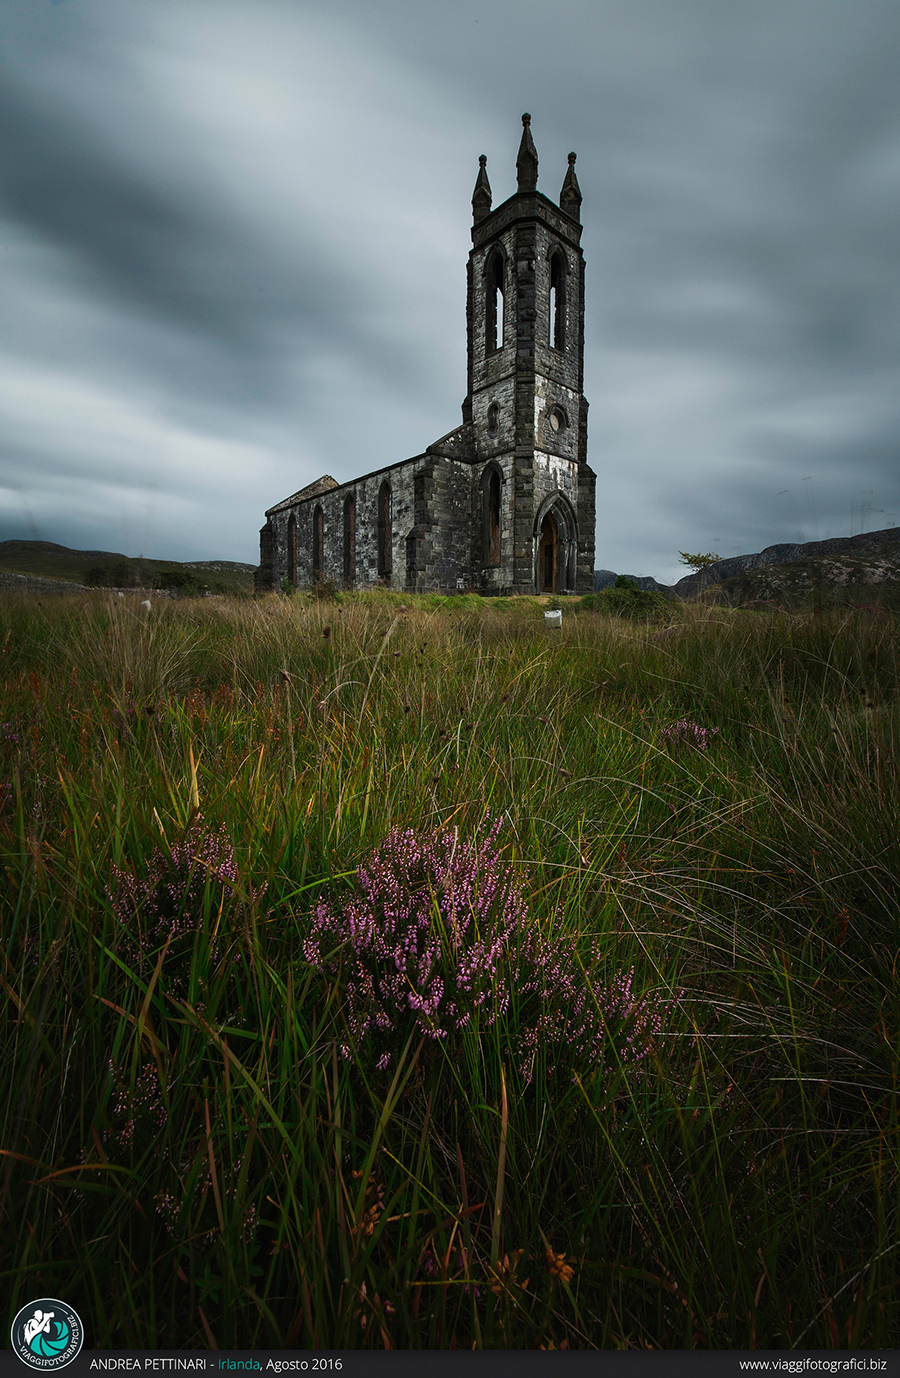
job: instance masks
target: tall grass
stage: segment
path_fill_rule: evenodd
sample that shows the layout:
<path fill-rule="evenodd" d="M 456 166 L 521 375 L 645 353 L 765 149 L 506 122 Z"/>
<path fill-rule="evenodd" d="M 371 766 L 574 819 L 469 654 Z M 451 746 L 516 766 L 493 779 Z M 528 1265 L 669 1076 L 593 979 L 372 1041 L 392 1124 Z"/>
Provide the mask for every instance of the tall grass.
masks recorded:
<path fill-rule="evenodd" d="M 898 1345 L 898 1191 L 898 623 L 891 613 L 846 610 L 809 616 L 683 607 L 664 630 L 575 609 L 551 632 L 531 600 L 415 599 L 385 593 L 328 600 L 168 603 L 142 614 L 124 600 L 8 601 L 0 609 L 0 863 L 2 867 L 0 1263 L 9 1320 L 31 1296 L 60 1295 L 77 1308 L 96 1347 L 835 1347 Z M 514 991 L 502 1019 L 473 1018 L 451 1048 L 411 1023 L 381 1072 L 361 1041 L 349 1058 L 346 967 L 303 960 L 315 908 L 355 893 L 357 870 L 395 827 L 474 838 L 486 816 L 503 816 L 502 853 L 540 934 L 565 940 L 593 990 L 633 969 L 633 993 L 670 1002 L 652 1053 L 636 1066 L 612 1053 L 601 1070 L 538 1048 L 528 1078 L 514 1055 L 535 1020 L 533 997 Z"/>

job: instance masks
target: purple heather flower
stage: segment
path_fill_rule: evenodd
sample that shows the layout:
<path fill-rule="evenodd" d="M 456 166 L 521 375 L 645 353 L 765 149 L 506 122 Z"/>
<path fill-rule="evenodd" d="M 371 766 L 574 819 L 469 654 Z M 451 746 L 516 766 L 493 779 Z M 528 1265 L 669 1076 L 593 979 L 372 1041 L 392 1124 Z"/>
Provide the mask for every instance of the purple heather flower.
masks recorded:
<path fill-rule="evenodd" d="M 718 734 L 719 729 L 715 727 L 705 728 L 687 719 L 681 719 L 673 725 L 663 730 L 660 735 L 661 741 L 674 745 L 694 745 L 703 751 L 707 750 L 713 737 Z"/>
<path fill-rule="evenodd" d="M 487 1028 L 507 1014 L 512 991 L 516 992 L 518 1009 L 532 1012 L 519 1034 L 517 1058 L 524 1079 L 529 1082 L 537 1049 L 545 1051 L 551 1072 L 560 1054 L 593 1068 L 601 1064 L 611 1034 L 623 1062 L 636 1063 L 649 1052 L 666 1006 L 653 995 L 637 999 L 631 993 L 633 973 L 619 974 L 607 989 L 595 987 L 579 965 L 574 936 L 545 937 L 530 920 L 521 885 L 504 864 L 497 848 L 502 819 L 484 823 L 471 840 L 461 840 L 457 830 L 426 833 L 395 829 L 358 869 L 359 893 L 321 901 L 315 908 L 303 951 L 310 965 L 332 978 L 344 975 L 348 1026 L 358 1051 L 371 1050 L 378 1070 L 387 1070 L 398 1038 L 406 1036 L 410 1020 L 433 1043 L 449 1041 L 469 1025 L 476 1010 Z M 350 1044 L 343 1044 L 342 1056 L 350 1057 Z"/>
<path fill-rule="evenodd" d="M 157 846 L 152 852 L 142 878 L 127 870 L 112 866 L 114 882 L 107 890 L 114 914 L 126 930 L 126 954 L 142 975 L 155 961 L 159 950 L 170 937 L 174 947 L 179 939 L 193 934 L 201 922 L 207 885 L 219 891 L 232 891 L 238 879 L 234 849 L 223 825 L 214 834 L 199 819 L 167 853 Z M 262 897 L 265 886 L 252 897 Z"/>
<path fill-rule="evenodd" d="M 115 1089 L 115 1100 L 112 1113 L 119 1122 L 115 1136 L 122 1147 L 129 1148 L 133 1142 L 135 1131 L 139 1124 L 143 1128 L 164 1123 L 166 1115 L 160 1091 L 156 1064 L 144 1064 L 135 1081 L 133 1088 L 129 1088 L 127 1071 L 120 1070 L 110 1061 L 109 1068 Z"/>

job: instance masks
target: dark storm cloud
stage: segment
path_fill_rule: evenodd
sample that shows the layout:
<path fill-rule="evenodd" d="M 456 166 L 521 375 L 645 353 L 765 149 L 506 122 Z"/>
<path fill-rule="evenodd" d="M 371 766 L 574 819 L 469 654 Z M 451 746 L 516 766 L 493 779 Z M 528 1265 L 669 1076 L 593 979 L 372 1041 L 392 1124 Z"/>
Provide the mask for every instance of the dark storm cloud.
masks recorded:
<path fill-rule="evenodd" d="M 39 9 L 29 0 L 10 0 L 1 18 L 0 287 L 6 301 L 0 437 L 1 536 L 30 513 L 52 539 L 93 528 L 90 545 L 122 545 L 108 527 L 170 542 L 166 553 L 252 557 L 264 508 L 327 470 L 344 479 L 415 452 L 457 423 L 464 386 L 464 269 L 477 153 L 487 152 L 496 205 L 514 190 L 520 111 L 532 110 L 542 191 L 557 196 L 569 148 L 577 148 L 588 268 L 586 392 L 591 403 L 589 457 L 598 474 L 598 565 L 676 579 L 678 549 L 708 548 L 718 537 L 729 554 L 797 536 L 849 533 L 851 521 L 899 511 L 900 87 L 896 70 L 900 9 L 885 0 L 760 0 L 737 6 L 701 0 L 468 0 L 444 8 L 410 0 L 332 0 L 328 7 L 263 0 L 162 0 L 148 8 L 85 0 Z"/>
<path fill-rule="evenodd" d="M 247 390 L 257 397 L 276 397 L 281 388 L 285 335 L 293 326 L 315 321 L 316 345 L 362 354 L 376 371 L 380 361 L 359 323 L 365 296 L 350 264 L 332 263 L 327 244 L 303 241 L 300 225 L 292 256 L 279 256 L 249 208 L 240 219 L 225 199 L 217 206 L 208 185 L 198 187 L 194 196 L 181 180 L 169 180 L 164 160 L 155 175 L 138 171 L 85 127 L 48 108 L 40 93 L 0 92 L 0 126 L 5 131 L 0 151 L 0 213 L 39 242 L 55 246 L 64 257 L 68 272 L 95 301 L 106 300 L 112 310 L 131 313 L 135 331 L 156 321 L 188 337 L 195 351 L 213 351 L 208 370 L 198 358 L 193 386 L 207 386 L 239 401 Z"/>
<path fill-rule="evenodd" d="M 111 83 L 105 100 L 90 89 L 104 86 L 109 63 L 128 58 L 128 45 L 150 37 L 120 29 L 117 49 L 84 54 L 84 92 L 53 90 L 53 68 L 31 67 L 28 85 L 21 81 L 22 63 L 14 63 L 0 100 L 0 120 L 5 133 L 0 156 L 0 214 L 42 243 L 57 246 L 70 274 L 95 301 L 104 298 L 114 310 L 131 312 L 136 335 L 142 324 L 163 323 L 195 342 L 259 368 L 259 382 L 279 376 L 287 331 L 296 330 L 320 348 L 333 347 L 358 358 L 377 374 L 385 368 L 368 325 L 382 308 L 378 284 L 366 280 L 361 265 L 342 255 L 321 223 L 296 219 L 289 235 L 272 231 L 274 205 L 258 203 L 240 185 L 240 169 L 218 179 L 204 167 L 202 138 L 190 146 L 191 122 L 148 96 L 147 90 L 124 91 L 121 81 Z M 338 208 L 346 193 L 323 187 L 323 200 L 334 194 Z M 285 193 L 298 173 L 285 163 Z M 411 349 L 403 364 L 415 369 L 415 352 Z M 240 51 L 230 55 L 238 66 Z"/>
<path fill-rule="evenodd" d="M 140 308 L 207 325 L 211 300 L 221 307 L 214 295 L 201 293 L 193 276 L 188 282 L 187 264 L 201 262 L 204 240 L 215 254 L 213 223 L 204 224 L 164 188 L 153 188 L 105 150 L 77 136 L 81 131 L 7 90 L 0 95 L 0 120 L 5 135 L 0 150 L 3 214 L 39 239 L 61 247 L 94 291 L 105 291 Z M 220 319 L 219 326 L 232 330 L 244 320 L 239 313 Z"/>

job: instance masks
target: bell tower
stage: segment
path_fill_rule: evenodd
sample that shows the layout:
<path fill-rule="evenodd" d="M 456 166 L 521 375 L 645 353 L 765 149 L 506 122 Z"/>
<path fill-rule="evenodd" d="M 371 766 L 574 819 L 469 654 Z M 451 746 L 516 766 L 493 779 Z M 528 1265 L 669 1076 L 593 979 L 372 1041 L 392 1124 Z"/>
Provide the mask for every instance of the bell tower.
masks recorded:
<path fill-rule="evenodd" d="M 493 210 L 486 156 L 482 156 L 472 199 L 474 225 L 468 267 L 468 390 L 462 417 L 469 426 L 477 465 L 484 466 L 485 518 L 495 539 L 484 547 L 499 552 L 495 563 L 483 571 L 483 586 L 518 592 L 587 593 L 593 589 L 595 476 L 587 464 L 587 403 L 583 395 L 584 312 L 584 260 L 581 248 L 581 195 L 575 171 L 576 154 L 570 153 L 558 205 L 537 190 L 539 160 L 526 113 L 516 166 L 517 191 Z"/>

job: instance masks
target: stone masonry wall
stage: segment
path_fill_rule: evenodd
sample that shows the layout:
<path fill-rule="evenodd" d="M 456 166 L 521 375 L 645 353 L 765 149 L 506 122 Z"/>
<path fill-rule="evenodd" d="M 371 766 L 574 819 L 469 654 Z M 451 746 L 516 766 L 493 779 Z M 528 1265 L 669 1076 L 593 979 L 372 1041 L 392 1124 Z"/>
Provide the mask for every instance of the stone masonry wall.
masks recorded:
<path fill-rule="evenodd" d="M 296 538 L 295 585 L 302 588 L 313 585 L 313 538 L 315 509 L 321 506 L 323 517 L 323 556 L 321 578 L 341 586 L 344 581 L 344 506 L 347 496 L 355 497 L 354 565 L 351 582 L 360 589 L 382 583 L 395 589 L 412 591 L 469 589 L 492 594 L 510 592 L 514 581 L 514 455 L 507 453 L 487 462 L 500 471 L 500 564 L 494 567 L 485 564 L 483 545 L 485 492 L 482 481 L 486 465 L 428 455 L 415 458 L 270 513 L 265 543 L 271 551 L 271 587 L 279 588 L 288 571 L 288 536 L 290 520 L 294 515 Z M 383 481 L 391 484 L 392 508 L 391 571 L 389 579 L 378 571 L 378 499 Z M 539 487 L 540 499 L 558 486 L 574 503 L 573 480 L 578 466 L 554 456 L 546 456 Z M 533 580 L 533 517 L 526 537 L 529 578 Z"/>
<path fill-rule="evenodd" d="M 323 554 L 321 578 L 341 586 L 344 581 L 344 506 L 347 496 L 355 497 L 354 585 L 363 589 L 380 582 L 397 589 L 454 591 L 459 586 L 497 591 L 511 583 L 508 572 L 482 568 L 482 466 L 425 454 L 269 514 L 267 543 L 271 550 L 271 586 L 277 588 L 288 573 L 288 531 L 293 514 L 296 534 L 295 584 L 305 588 L 313 584 L 313 541 L 315 509 L 321 506 L 323 517 Z M 391 576 L 383 576 L 378 569 L 378 497 L 385 481 L 391 486 Z M 513 457 L 507 456 L 498 463 L 504 477 L 501 492 L 501 565 L 507 564 L 511 555 L 511 499 L 509 491 Z"/>

